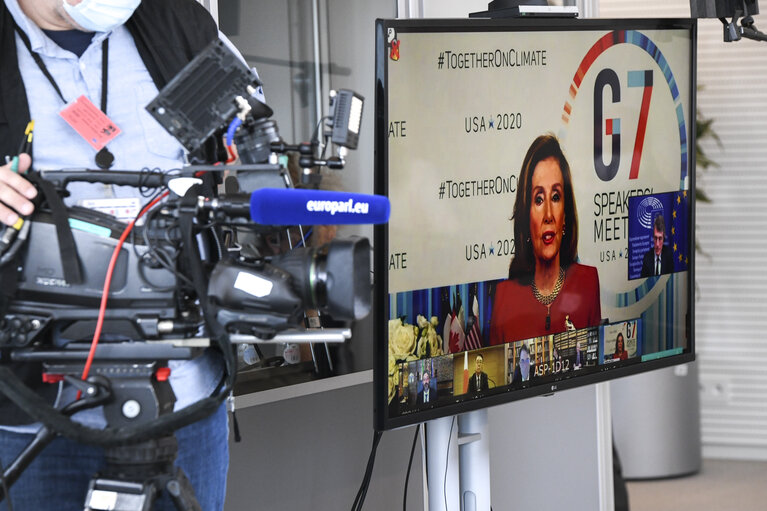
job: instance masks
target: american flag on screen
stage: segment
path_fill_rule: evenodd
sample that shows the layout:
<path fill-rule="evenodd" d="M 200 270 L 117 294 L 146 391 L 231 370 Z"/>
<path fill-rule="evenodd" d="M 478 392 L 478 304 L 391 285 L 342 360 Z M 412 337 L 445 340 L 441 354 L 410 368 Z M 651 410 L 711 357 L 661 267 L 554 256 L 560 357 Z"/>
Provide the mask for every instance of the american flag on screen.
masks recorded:
<path fill-rule="evenodd" d="M 473 295 L 470 300 L 471 306 L 467 323 L 467 331 L 465 344 L 465 348 L 468 350 L 478 349 L 482 347 L 482 337 L 480 329 L 480 321 L 478 315 L 478 311 L 479 309 L 476 295 Z"/>

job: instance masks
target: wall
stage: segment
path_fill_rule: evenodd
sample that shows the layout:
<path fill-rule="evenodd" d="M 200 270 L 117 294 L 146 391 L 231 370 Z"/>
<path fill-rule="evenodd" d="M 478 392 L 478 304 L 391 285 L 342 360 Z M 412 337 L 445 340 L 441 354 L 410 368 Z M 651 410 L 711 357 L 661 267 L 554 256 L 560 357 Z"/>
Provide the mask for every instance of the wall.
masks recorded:
<path fill-rule="evenodd" d="M 767 300 L 767 276 L 761 269 L 767 249 L 767 226 L 763 220 L 767 207 L 764 198 L 767 194 L 767 129 L 763 120 L 767 114 L 767 67 L 765 43 L 744 40 L 732 43 L 722 42 L 722 24 L 717 20 L 700 20 L 699 25 L 698 60 L 698 109 L 705 117 L 714 119 L 713 127 L 722 145 L 709 138 L 701 143 L 705 151 L 719 166 L 699 175 L 698 184 L 711 199 L 711 203 L 697 203 L 697 241 L 700 248 L 696 260 L 696 347 L 700 377 L 701 427 L 704 457 L 734 458 L 767 460 L 767 374 L 764 370 L 767 359 L 767 348 L 762 340 L 764 311 Z M 690 15 L 688 0 L 601 0 L 599 10 L 602 17 L 656 16 L 669 17 Z M 756 27 L 767 30 L 767 16 L 755 16 Z M 763 13 L 767 4 L 761 1 Z"/>
<path fill-rule="evenodd" d="M 364 384 L 338 390 L 242 409 L 237 414 L 243 436 L 242 443 L 232 443 L 226 507 L 226 511 L 259 510 L 293 510 L 334 511 L 351 507 L 363 478 L 372 442 L 372 384 Z M 402 506 L 405 476 L 415 428 L 409 427 L 384 434 L 379 446 L 371 484 L 364 508 L 369 511 L 395 509 Z M 420 440 L 414 458 L 408 495 L 408 510 L 422 509 L 423 491 Z"/>
<path fill-rule="evenodd" d="M 226 511 L 311 509 L 315 511 L 333 511 L 350 508 L 363 477 L 372 441 L 372 384 L 365 384 L 239 409 L 237 415 L 244 439 L 239 444 L 232 441 Z M 489 409 L 490 441 L 491 498 L 494 511 L 511 511 L 517 509 L 534 509 L 541 511 L 612 509 L 600 506 L 597 431 L 599 427 L 595 388 L 591 386 Z M 387 511 L 402 506 L 406 470 L 415 427 L 409 427 L 383 433 L 364 510 Z M 415 511 L 424 509 L 423 466 L 419 439 L 411 470 L 407 509 Z"/>

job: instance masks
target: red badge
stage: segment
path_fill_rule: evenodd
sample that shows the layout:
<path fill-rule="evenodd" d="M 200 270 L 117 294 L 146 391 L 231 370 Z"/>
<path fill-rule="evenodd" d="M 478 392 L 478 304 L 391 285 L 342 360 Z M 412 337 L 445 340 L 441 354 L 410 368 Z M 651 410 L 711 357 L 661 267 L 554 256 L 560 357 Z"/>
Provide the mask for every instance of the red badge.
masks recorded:
<path fill-rule="evenodd" d="M 83 95 L 70 103 L 60 111 L 60 116 L 97 151 L 101 150 L 113 139 L 122 132 L 111 119 L 94 105 L 87 97 Z"/>

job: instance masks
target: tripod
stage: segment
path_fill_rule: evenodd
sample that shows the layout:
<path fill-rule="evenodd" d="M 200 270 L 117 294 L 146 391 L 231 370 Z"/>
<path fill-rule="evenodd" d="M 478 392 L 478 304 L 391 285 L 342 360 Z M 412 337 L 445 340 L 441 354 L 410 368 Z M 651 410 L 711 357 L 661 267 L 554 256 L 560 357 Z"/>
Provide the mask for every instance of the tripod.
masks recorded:
<path fill-rule="evenodd" d="M 94 375 L 84 382 L 75 376 L 82 365 L 80 350 L 18 354 L 17 359 L 30 361 L 41 360 L 56 360 L 44 363 L 46 373 L 60 375 L 71 385 L 83 394 L 82 399 L 73 402 L 62 409 L 61 413 L 68 416 L 85 409 L 103 405 L 108 427 L 117 427 L 147 422 L 172 410 L 175 398 L 169 383 L 166 379 L 159 380 L 156 375 L 161 360 L 190 357 L 190 351 L 164 346 L 151 346 L 132 343 L 125 345 L 105 345 L 102 352 L 106 359 L 93 365 Z M 173 465 L 178 453 L 178 444 L 174 433 L 159 437 L 105 448 L 106 467 L 90 481 L 83 511 L 152 511 L 155 500 L 166 490 L 178 511 L 202 511 L 190 482 L 182 470 Z M 6 484 L 12 485 L 33 460 L 57 435 L 44 425 L 34 439 L 17 457 L 3 473 Z M 0 487 L 0 502 L 5 495 Z"/>
<path fill-rule="evenodd" d="M 175 434 L 139 443 L 105 449 L 107 464 L 106 468 L 90 482 L 85 504 L 84 511 L 150 511 L 154 502 L 163 489 L 167 491 L 176 508 L 180 511 L 202 511 L 197 501 L 191 484 L 182 469 L 173 466 L 178 448 Z"/>

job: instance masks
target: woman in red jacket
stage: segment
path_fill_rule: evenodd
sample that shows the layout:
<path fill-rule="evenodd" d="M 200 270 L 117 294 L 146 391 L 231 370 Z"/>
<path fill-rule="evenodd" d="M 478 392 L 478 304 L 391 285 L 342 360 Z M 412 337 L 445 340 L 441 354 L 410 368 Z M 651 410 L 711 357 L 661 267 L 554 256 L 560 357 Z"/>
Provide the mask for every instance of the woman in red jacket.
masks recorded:
<path fill-rule="evenodd" d="M 518 187 L 513 213 L 515 254 L 509 267 L 509 279 L 497 285 L 491 319 L 490 344 L 500 344 L 560 332 L 574 328 L 579 329 L 598 325 L 602 319 L 597 268 L 577 263 L 578 221 L 570 168 L 557 139 L 552 135 L 542 135 L 535 139 L 524 158 L 518 181 Z"/>

